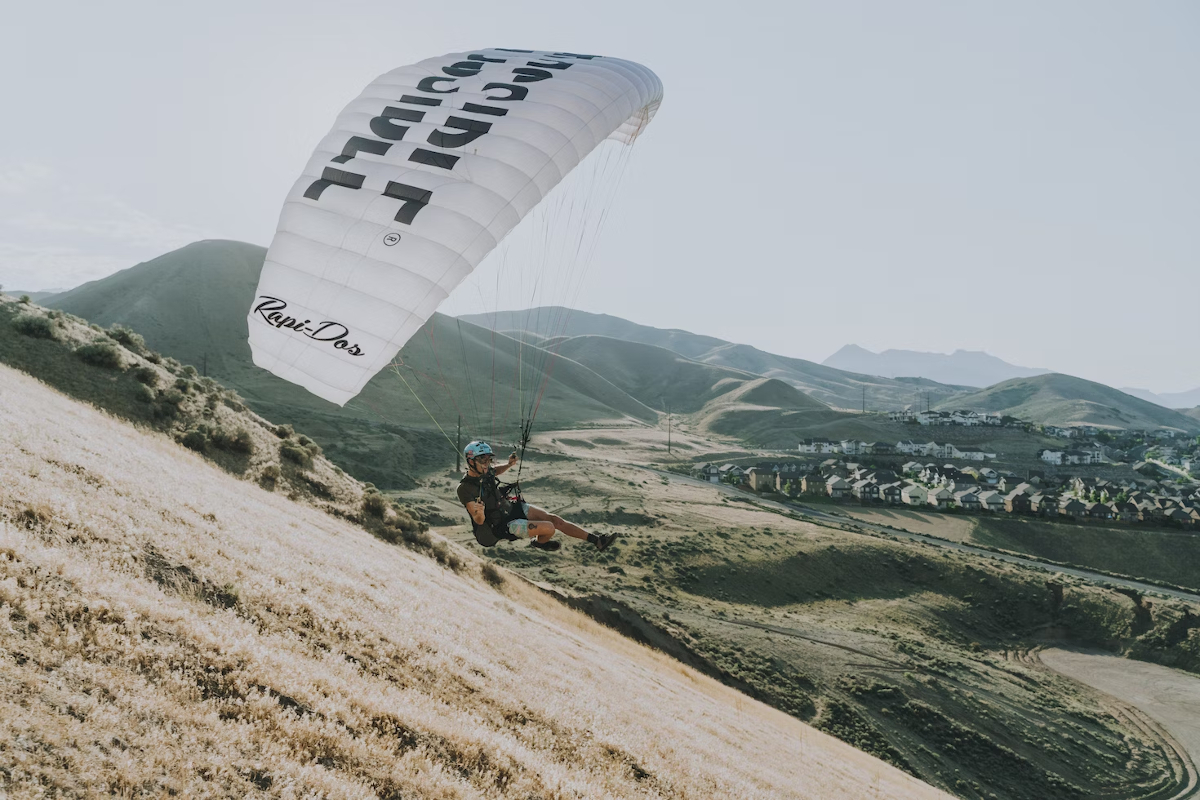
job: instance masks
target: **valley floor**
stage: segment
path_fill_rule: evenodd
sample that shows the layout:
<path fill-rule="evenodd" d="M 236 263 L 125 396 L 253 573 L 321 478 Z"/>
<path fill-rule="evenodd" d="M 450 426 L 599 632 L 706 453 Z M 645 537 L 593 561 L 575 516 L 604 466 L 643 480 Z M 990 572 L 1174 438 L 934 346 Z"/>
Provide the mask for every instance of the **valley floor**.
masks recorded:
<path fill-rule="evenodd" d="M 667 462 L 665 431 L 613 427 L 542 434 L 523 471 L 526 499 L 588 527 L 622 532 L 619 547 L 602 555 L 571 539 L 554 555 L 516 544 L 478 549 L 453 496 L 454 474 L 431 476 L 405 499 L 436 510 L 454 541 L 560 594 L 594 617 L 963 798 L 1127 797 L 1167 796 L 1180 787 L 1172 749 L 1116 711 L 1099 692 L 1036 664 L 1010 660 L 1007 654 L 1059 635 L 1118 641 L 1149 628 L 1188 640 L 1190 614 L 1167 603 L 1143 602 L 1034 562 L 1008 561 L 953 543 L 840 529 L 864 521 L 803 515 L 799 510 L 646 467 Z M 674 440 L 688 460 L 708 460 L 711 453 L 733 455 L 737 445 L 686 433 Z"/>

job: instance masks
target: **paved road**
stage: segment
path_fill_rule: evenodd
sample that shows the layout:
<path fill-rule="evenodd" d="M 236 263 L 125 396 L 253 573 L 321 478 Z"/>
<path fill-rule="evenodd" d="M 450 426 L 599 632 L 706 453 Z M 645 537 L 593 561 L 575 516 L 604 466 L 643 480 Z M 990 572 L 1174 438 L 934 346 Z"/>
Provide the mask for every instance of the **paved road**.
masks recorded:
<path fill-rule="evenodd" d="M 874 533 L 927 544 L 947 549 L 1028 567 L 1051 573 L 1060 573 L 1092 582 L 1127 588 L 1146 594 L 1153 594 L 1200 604 L 1200 594 L 1171 589 L 1082 569 L 1044 563 L 1020 556 L 998 553 L 982 548 L 916 533 L 908 532 L 851 518 L 835 515 L 809 507 L 789 504 L 759 498 L 725 484 L 714 484 L 674 473 L 644 468 L 650 471 L 673 480 L 711 488 L 727 495 L 751 502 L 758 506 L 800 515 L 821 523 L 854 526 Z"/>

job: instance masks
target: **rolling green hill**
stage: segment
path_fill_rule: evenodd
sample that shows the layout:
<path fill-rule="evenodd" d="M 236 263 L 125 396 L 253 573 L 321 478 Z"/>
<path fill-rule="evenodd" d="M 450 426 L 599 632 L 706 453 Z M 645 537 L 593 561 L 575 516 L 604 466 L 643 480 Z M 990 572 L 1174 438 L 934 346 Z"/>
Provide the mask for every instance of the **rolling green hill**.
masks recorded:
<path fill-rule="evenodd" d="M 669 406 L 675 413 L 688 413 L 698 411 L 708 402 L 752 381 L 760 380 L 757 375 L 732 368 L 698 362 L 658 346 L 593 335 L 570 337 L 554 345 L 559 354 L 589 367 L 641 402 L 663 411 Z"/>
<path fill-rule="evenodd" d="M 540 307 L 526 310 L 462 316 L 465 321 L 502 331 L 529 331 L 539 336 L 552 337 L 603 336 L 662 347 L 694 360 L 784 381 L 830 406 L 848 409 L 861 409 L 865 401 L 868 410 L 889 410 L 925 404 L 927 394 L 932 402 L 970 391 L 973 387 L 951 386 L 920 378 L 884 378 L 848 372 L 802 359 L 779 356 L 751 347 L 675 329 L 661 329 L 637 324 L 616 317 L 554 307 Z"/>
<path fill-rule="evenodd" d="M 544 306 L 524 310 L 500 311 L 493 314 L 480 314 L 464 315 L 459 318 L 480 326 L 501 331 L 526 331 L 545 337 L 570 337 L 594 335 L 658 346 L 692 359 L 729 343 L 723 340 L 676 329 L 662 329 L 638 324 L 606 314 L 597 314 L 554 306 Z"/>
<path fill-rule="evenodd" d="M 1180 412 L 1187 416 L 1195 419 L 1200 421 L 1200 406 L 1191 409 L 1183 410 Z"/>
<path fill-rule="evenodd" d="M 537 418 L 540 427 L 565 427 L 597 421 L 624 421 L 642 424 L 657 420 L 657 413 L 584 366 L 563 357 L 549 370 L 547 354 L 540 349 L 453 318 L 436 314 L 400 353 L 400 375 L 386 370 L 375 377 L 358 397 L 341 409 L 253 365 L 247 338 L 246 312 L 251 303 L 266 250 L 258 246 L 233 241 L 201 241 L 50 299 L 53 306 L 103 326 L 126 325 L 144 336 L 149 347 L 197 368 L 239 392 L 256 411 L 302 429 L 324 446 L 334 460 L 357 477 L 389 488 L 409 484 L 413 474 L 431 464 L 453 463 L 453 447 L 437 426 L 452 436 L 461 415 L 466 439 L 482 436 L 512 441 L 518 428 L 522 410 L 541 397 Z"/>
<path fill-rule="evenodd" d="M 1058 373 L 1005 381 L 980 391 L 954 398 L 936 406 L 942 410 L 966 409 L 990 413 L 999 413 L 1038 423 L 1065 426 L 1085 424 L 1104 427 L 1136 429 L 1173 428 L 1188 431 L 1200 430 L 1200 422 L 1179 412 L 1164 408 L 1103 385 L 1071 376 Z"/>

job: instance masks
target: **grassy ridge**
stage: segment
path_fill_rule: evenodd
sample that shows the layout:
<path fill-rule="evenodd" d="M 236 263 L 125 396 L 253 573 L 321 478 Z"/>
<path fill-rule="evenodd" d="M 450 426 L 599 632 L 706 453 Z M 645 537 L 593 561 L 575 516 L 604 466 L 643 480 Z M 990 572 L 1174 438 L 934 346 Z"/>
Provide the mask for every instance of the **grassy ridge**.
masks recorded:
<path fill-rule="evenodd" d="M 178 796 L 183 797 L 318 796 L 338 800 L 369 798 L 694 797 L 899 796 L 934 799 L 943 795 L 885 765 L 592 623 L 497 568 L 460 553 L 445 564 L 384 543 L 346 520 L 232 477 L 155 431 L 141 430 L 0 365 L 0 619 L 0 795 L 18 797 Z"/>
<path fill-rule="evenodd" d="M 1051 374 L 1028 378 L 1020 378 L 1002 382 L 983 390 L 944 401 L 937 406 L 941 410 L 968 409 L 990 413 L 999 413 L 1039 423 L 1065 426 L 1075 424 L 1085 424 L 1133 429 L 1175 428 L 1187 431 L 1200 430 L 1200 426 L 1194 419 L 1101 384 L 1062 374 Z"/>
<path fill-rule="evenodd" d="M 600 336 L 664 348 L 696 361 L 784 381 L 830 406 L 852 409 L 860 408 L 864 388 L 869 409 L 875 410 L 898 409 L 925 399 L 925 393 L 935 400 L 970 391 L 969 387 L 950 386 L 919 378 L 890 379 L 844 371 L 801 359 L 780 356 L 751 347 L 675 329 L 661 329 L 634 323 L 612 316 L 551 307 L 543 307 L 526 310 L 463 316 L 469 322 L 498 330 L 527 330 L 543 336 Z"/>

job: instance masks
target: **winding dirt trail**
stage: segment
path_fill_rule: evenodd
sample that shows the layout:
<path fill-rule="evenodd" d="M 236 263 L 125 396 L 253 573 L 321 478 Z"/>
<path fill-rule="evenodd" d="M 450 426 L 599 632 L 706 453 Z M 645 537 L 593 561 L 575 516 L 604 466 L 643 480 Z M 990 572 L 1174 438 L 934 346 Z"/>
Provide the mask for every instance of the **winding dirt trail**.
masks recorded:
<path fill-rule="evenodd" d="M 1114 699 L 1114 711 L 1155 740 L 1168 756 L 1176 772 L 1175 790 L 1169 800 L 1200 797 L 1200 778 L 1196 765 L 1200 760 L 1200 676 L 1157 665 L 1110 655 L 1063 648 L 1051 648 L 1028 654 L 1029 658 L 1054 671 L 1099 690 Z"/>

